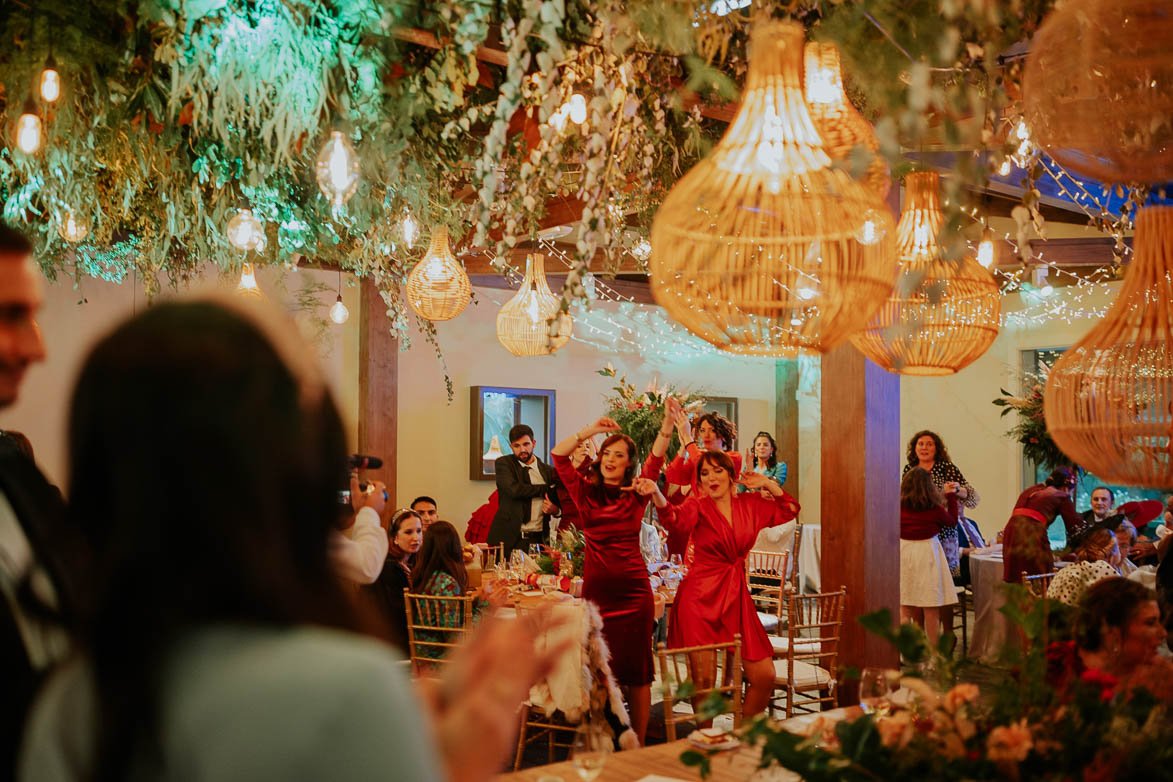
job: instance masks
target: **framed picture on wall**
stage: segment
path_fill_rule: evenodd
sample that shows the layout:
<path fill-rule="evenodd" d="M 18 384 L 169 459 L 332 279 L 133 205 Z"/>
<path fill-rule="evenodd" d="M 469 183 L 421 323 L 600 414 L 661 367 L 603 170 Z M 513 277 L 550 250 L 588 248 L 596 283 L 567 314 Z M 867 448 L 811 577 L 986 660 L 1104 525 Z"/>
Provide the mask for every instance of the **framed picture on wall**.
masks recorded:
<path fill-rule="evenodd" d="M 535 455 L 549 464 L 551 450 L 555 443 L 555 390 L 482 386 L 472 386 L 470 405 L 470 480 L 495 481 L 494 464 L 496 459 L 511 452 L 508 434 L 513 426 L 525 423 L 534 431 Z"/>

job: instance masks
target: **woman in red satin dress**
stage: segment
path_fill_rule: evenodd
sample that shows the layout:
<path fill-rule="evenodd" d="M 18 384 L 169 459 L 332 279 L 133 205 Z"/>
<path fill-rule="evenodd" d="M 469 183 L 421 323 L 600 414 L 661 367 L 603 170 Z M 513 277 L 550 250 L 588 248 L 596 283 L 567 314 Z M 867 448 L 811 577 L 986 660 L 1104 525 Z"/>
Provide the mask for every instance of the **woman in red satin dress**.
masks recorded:
<path fill-rule="evenodd" d="M 665 471 L 665 476 L 669 485 L 668 498 L 675 505 L 679 505 L 690 495 L 700 494 L 697 476 L 697 464 L 702 452 L 724 452 L 732 461 L 736 475 L 742 470 L 742 456 L 738 450 L 726 451 L 733 443 L 737 430 L 731 421 L 716 413 L 708 412 L 699 415 L 691 424 L 686 413 L 680 410 L 672 417 L 683 446 L 677 456 L 670 462 Z M 689 546 L 690 539 L 686 536 L 670 534 L 667 543 L 669 553 L 681 555 L 687 565 L 691 565 L 694 556 Z M 699 447 L 694 435 L 694 430 L 700 441 Z"/>
<path fill-rule="evenodd" d="M 672 419 L 668 412 L 639 477 L 634 477 L 637 465 L 635 443 L 607 416 L 556 445 L 551 451 L 555 469 L 579 513 L 579 523 L 586 540 L 583 574 L 583 598 L 597 604 L 603 618 L 603 633 L 611 653 L 611 669 L 618 683 L 627 691 L 632 726 L 642 745 L 645 740 L 650 707 L 650 687 L 654 677 L 652 651 L 654 604 L 647 568 L 640 549 L 641 522 L 650 496 L 660 507 L 668 504 L 655 485 L 671 435 Z M 584 474 L 573 466 L 570 456 L 580 442 L 598 433 L 608 434 L 599 451 L 599 457 Z"/>
<path fill-rule="evenodd" d="M 674 648 L 731 641 L 736 633 L 741 635 L 743 668 L 748 687 L 743 706 L 746 717 L 763 711 L 768 704 L 775 678 L 772 647 L 755 609 L 745 578 L 745 559 L 762 529 L 795 520 L 801 506 L 775 482 L 757 473 L 742 473 L 739 481 L 753 491 L 736 494 L 737 477 L 731 458 L 720 451 L 701 454 L 697 464 L 699 490 L 680 505 L 660 510 L 660 520 L 669 531 L 692 536 L 696 559 L 678 590 L 670 619 L 668 645 Z M 698 687 L 712 686 L 702 671 L 713 670 L 710 665 L 693 665 Z M 760 495 L 763 488 L 772 496 L 769 500 Z"/>

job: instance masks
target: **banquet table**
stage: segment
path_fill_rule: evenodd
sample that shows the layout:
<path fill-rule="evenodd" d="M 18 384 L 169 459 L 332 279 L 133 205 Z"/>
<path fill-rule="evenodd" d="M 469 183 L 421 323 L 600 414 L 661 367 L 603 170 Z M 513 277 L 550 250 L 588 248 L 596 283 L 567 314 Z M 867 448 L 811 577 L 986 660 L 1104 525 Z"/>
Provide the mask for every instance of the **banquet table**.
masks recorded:
<path fill-rule="evenodd" d="M 974 622 L 969 648 L 970 655 L 980 659 L 989 659 L 997 656 L 1004 646 L 1009 628 L 1008 621 L 999 610 L 1005 603 L 1005 592 L 1000 588 L 1003 583 L 1003 559 L 1000 547 L 976 552 L 970 552 L 969 565 L 973 590 Z"/>

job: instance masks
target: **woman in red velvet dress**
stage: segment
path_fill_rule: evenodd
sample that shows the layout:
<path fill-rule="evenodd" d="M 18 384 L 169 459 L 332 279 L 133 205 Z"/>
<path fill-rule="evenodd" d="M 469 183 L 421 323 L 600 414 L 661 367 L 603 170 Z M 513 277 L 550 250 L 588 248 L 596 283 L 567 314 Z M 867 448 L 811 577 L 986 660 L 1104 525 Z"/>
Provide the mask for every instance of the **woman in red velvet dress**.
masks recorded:
<path fill-rule="evenodd" d="M 648 572 L 640 548 L 641 523 L 650 496 L 660 507 L 668 504 L 655 485 L 671 435 L 672 419 L 667 412 L 660 432 L 638 478 L 635 443 L 607 416 L 556 445 L 551 451 L 554 467 L 580 515 L 578 522 L 586 541 L 583 574 L 583 598 L 597 604 L 603 619 L 603 633 L 611 653 L 611 667 L 617 681 L 627 692 L 632 726 L 642 745 L 645 739 L 650 706 L 650 687 L 653 680 L 652 638 L 654 619 L 654 603 Z M 574 467 L 570 457 L 580 442 L 600 432 L 608 435 L 585 475 Z"/>
<path fill-rule="evenodd" d="M 1068 540 L 1086 524 L 1071 500 L 1077 485 L 1074 473 L 1070 468 L 1062 467 L 1054 470 L 1044 483 L 1029 487 L 1020 496 L 1003 533 L 1004 582 L 1018 583 L 1023 572 L 1032 575 L 1050 573 L 1053 569 L 1053 558 L 1046 529 L 1058 515 L 1064 520 Z"/>
<path fill-rule="evenodd" d="M 796 500 L 773 481 L 758 473 L 742 473 L 739 481 L 753 491 L 736 494 L 737 476 L 730 456 L 719 451 L 702 453 L 697 462 L 698 490 L 679 506 L 661 509 L 660 520 L 671 532 L 693 537 L 695 561 L 680 586 L 671 612 L 668 645 L 674 648 L 731 641 L 736 633 L 741 635 L 743 668 L 748 687 L 743 705 L 746 717 L 765 710 L 774 686 L 773 650 L 759 618 L 745 580 L 745 558 L 762 529 L 795 520 L 800 508 Z M 694 664 L 694 678 L 699 688 L 711 686 L 711 675 L 704 681 L 713 664 Z M 773 498 L 761 497 L 760 489 L 765 489 Z"/>

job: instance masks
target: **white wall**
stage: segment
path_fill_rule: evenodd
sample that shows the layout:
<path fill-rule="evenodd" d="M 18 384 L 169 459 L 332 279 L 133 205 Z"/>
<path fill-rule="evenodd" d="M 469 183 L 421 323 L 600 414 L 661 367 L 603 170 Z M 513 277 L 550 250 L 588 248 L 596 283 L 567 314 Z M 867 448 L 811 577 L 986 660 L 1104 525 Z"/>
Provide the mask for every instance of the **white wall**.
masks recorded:
<path fill-rule="evenodd" d="M 640 390 L 655 376 L 662 381 L 713 395 L 739 397 L 740 446 L 758 430 L 772 431 L 774 422 L 774 366 L 772 361 L 724 357 L 700 358 L 684 362 L 643 360 L 637 357 L 602 353 L 586 344 L 573 340 L 551 357 L 514 358 L 496 339 L 495 322 L 498 307 L 512 295 L 510 291 L 477 288 L 477 301 L 453 321 L 437 324 L 438 337 L 456 393 L 451 404 L 447 403 L 442 368 L 432 349 L 417 332 L 411 349 L 399 354 L 399 444 L 397 483 L 398 501 L 402 506 L 421 493 L 437 498 L 441 516 L 463 530 L 473 509 L 484 503 L 496 486 L 490 481 L 473 481 L 468 478 L 470 435 L 470 386 L 481 385 L 545 388 L 556 390 L 555 439 L 561 439 L 604 414 L 604 397 L 609 395 L 613 380 L 595 373 L 609 361 Z M 609 303 L 595 305 L 609 309 L 617 306 Z"/>
<path fill-rule="evenodd" d="M 72 280 L 62 277 L 55 283 L 45 282 L 45 305 L 38 318 L 47 352 L 47 360 L 29 369 L 16 404 L 0 412 L 0 428 L 23 431 L 30 439 L 41 467 L 52 481 L 65 488 L 68 480 L 66 450 L 68 408 L 75 379 L 91 346 L 126 318 L 148 306 L 143 289 L 128 280 L 120 285 L 86 277 L 76 288 Z M 335 398 L 344 401 L 340 406 L 353 443 L 357 405 L 357 347 L 349 362 L 355 369 L 344 367 L 341 329 L 333 327 L 318 351 Z M 257 273 L 259 285 L 271 300 L 288 305 L 294 292 L 308 280 L 317 279 L 336 288 L 337 275 L 309 270 L 287 273 L 267 268 Z M 235 287 L 237 279 L 221 279 L 213 266 L 196 285 Z M 358 312 L 357 289 L 344 290 L 344 301 L 353 313 L 351 331 Z M 322 317 L 336 298 L 335 290 L 320 295 Z M 295 318 L 305 331 L 310 319 L 302 313 Z M 156 300 L 163 300 L 177 294 L 166 289 Z"/>

